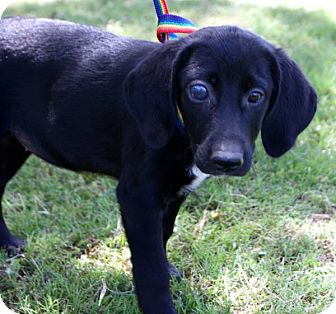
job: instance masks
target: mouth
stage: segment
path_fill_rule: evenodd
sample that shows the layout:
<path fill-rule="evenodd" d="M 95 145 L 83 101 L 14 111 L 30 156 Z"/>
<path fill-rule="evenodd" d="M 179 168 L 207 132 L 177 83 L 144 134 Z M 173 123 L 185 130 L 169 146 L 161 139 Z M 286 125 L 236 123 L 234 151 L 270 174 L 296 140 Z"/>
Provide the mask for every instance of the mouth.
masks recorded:
<path fill-rule="evenodd" d="M 244 176 L 249 170 L 251 166 L 253 153 L 254 149 L 241 140 L 232 141 L 223 141 L 219 144 L 215 142 L 207 141 L 202 144 L 194 145 L 193 149 L 194 157 L 194 161 L 197 166 L 203 173 L 214 176 Z"/>
<path fill-rule="evenodd" d="M 211 166 L 208 166 L 201 163 L 198 163 L 196 162 L 197 167 L 204 173 L 213 176 L 243 176 L 247 173 L 249 169 L 245 169 L 247 168 L 243 165 L 234 169 L 229 170 L 219 169 L 215 167 Z"/>

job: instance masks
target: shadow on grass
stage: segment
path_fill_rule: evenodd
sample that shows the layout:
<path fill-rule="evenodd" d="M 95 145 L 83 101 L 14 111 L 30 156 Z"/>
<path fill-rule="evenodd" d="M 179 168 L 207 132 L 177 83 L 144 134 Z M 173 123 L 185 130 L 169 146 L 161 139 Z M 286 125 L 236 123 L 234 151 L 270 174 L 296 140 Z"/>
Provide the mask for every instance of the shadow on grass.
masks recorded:
<path fill-rule="evenodd" d="M 47 243 L 46 238 L 36 238 L 28 246 L 24 257 L 2 261 L 5 256 L 1 253 L 0 282 L 1 296 L 11 309 L 15 310 L 19 313 L 109 313 L 113 314 L 134 313 L 139 313 L 130 275 L 130 265 L 126 266 L 128 257 L 122 256 L 119 252 L 109 259 L 109 255 L 117 252 L 101 241 L 96 241 L 82 251 L 71 248 L 66 248 L 64 243 Z"/>
<path fill-rule="evenodd" d="M 24 257 L 5 261 L 5 254 L 0 253 L 0 290 L 2 298 L 10 308 L 18 313 L 78 313 L 89 314 L 93 313 L 120 314 L 140 314 L 138 307 L 130 273 L 131 269 L 128 253 L 123 253 L 106 245 L 103 241 L 96 240 L 94 244 L 87 249 L 79 253 L 77 249 L 73 251 L 69 248 L 65 252 L 63 244 L 52 243 L 53 245 L 46 243 L 46 239 L 36 237 L 27 249 Z M 179 313 L 189 313 L 191 309 L 197 309 L 197 313 L 219 313 L 230 314 L 230 302 L 225 306 L 206 303 L 206 292 L 194 291 L 190 286 L 189 279 L 184 278 L 181 283 L 173 282 L 172 287 L 172 294 Z"/>

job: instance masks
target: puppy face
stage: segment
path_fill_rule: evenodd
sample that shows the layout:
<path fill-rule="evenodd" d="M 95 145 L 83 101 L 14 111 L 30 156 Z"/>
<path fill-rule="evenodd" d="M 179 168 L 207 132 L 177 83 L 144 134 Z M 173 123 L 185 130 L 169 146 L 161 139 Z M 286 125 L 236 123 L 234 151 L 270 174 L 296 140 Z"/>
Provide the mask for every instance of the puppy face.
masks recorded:
<path fill-rule="evenodd" d="M 194 153 L 194 161 L 201 171 L 213 175 L 244 175 L 250 168 L 256 139 L 260 130 L 266 152 L 273 157 L 279 157 L 293 146 L 298 135 L 309 123 L 315 114 L 317 99 L 315 92 L 295 62 L 290 59 L 282 50 L 277 49 L 259 36 L 236 27 L 209 27 L 196 32 L 183 39 L 163 45 L 144 60 L 130 73 L 125 83 L 125 96 L 128 109 L 137 122 L 140 131 L 146 143 L 154 149 L 160 149 L 168 143 L 176 127 L 177 114 L 176 105 L 181 110 L 185 125 L 185 129 Z"/>
<path fill-rule="evenodd" d="M 274 84 L 272 77 L 272 68 L 270 51 L 248 35 L 240 34 L 237 39 L 237 34 L 228 33 L 224 38 L 217 38 L 211 45 L 195 47 L 188 59 L 185 66 L 180 70 L 178 78 L 179 98 L 178 104 L 184 118 L 186 129 L 190 138 L 194 153 L 194 159 L 196 164 L 203 172 L 214 175 L 226 174 L 231 175 L 243 175 L 250 169 L 254 147 L 254 142 L 261 128 L 262 122 L 269 106 Z"/>

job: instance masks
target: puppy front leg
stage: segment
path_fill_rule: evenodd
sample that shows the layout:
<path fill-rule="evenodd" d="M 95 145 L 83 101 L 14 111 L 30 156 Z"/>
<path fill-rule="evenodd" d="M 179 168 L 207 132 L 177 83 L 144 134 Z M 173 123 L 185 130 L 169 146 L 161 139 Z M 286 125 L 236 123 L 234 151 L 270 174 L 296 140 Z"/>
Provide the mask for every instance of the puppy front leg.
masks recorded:
<path fill-rule="evenodd" d="M 175 220 L 181 205 L 185 199 L 184 195 L 179 197 L 175 198 L 168 201 L 164 209 L 162 216 L 163 238 L 163 243 L 166 256 L 167 262 L 168 271 L 171 277 L 175 277 L 178 281 L 182 279 L 182 274 L 174 265 L 169 262 L 167 255 L 167 243 L 173 232 L 174 228 Z"/>
<path fill-rule="evenodd" d="M 117 193 L 127 237 L 131 252 L 133 268 L 133 274 L 138 302 L 141 309 L 145 314 L 176 314 L 171 296 L 169 290 L 169 277 L 163 244 L 162 233 L 162 226 L 160 208 L 158 197 L 152 194 L 150 195 L 140 187 L 130 187 L 123 183 L 119 183 Z"/>

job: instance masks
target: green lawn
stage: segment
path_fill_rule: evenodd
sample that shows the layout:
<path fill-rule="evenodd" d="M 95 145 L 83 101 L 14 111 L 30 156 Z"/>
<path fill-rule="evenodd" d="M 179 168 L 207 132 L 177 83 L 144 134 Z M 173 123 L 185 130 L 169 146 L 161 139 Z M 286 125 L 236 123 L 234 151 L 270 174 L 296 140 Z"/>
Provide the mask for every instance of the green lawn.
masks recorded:
<path fill-rule="evenodd" d="M 295 0 L 277 0 L 277 6 L 268 8 L 266 0 L 259 1 L 211 0 L 177 1 L 169 0 L 171 10 L 191 19 L 200 26 L 226 24 L 236 24 L 249 28 L 285 49 L 302 67 L 318 91 L 320 101 L 317 115 L 313 122 L 298 140 L 296 148 L 279 160 L 273 160 L 267 156 L 259 142 L 253 168 L 245 178 L 209 179 L 184 205 L 177 220 L 176 231 L 169 246 L 170 258 L 185 273 L 182 282 L 173 284 L 172 290 L 178 313 L 214 314 L 219 313 L 318 313 L 330 304 L 336 291 L 336 174 L 336 10 L 332 0 L 311 1 L 316 4 L 305 8 L 300 6 L 310 1 Z M 5 216 L 14 233 L 29 240 L 24 256 L 8 259 L 5 254 L 0 253 L 0 295 L 10 307 L 21 313 L 139 313 L 132 289 L 130 257 L 125 236 L 118 226 L 118 207 L 114 191 L 116 182 L 109 178 L 88 174 L 76 174 L 50 166 L 36 158 L 31 158 L 9 185 L 3 201 Z M 98 0 L 18 1 L 6 11 L 5 15 L 27 15 L 57 18 L 95 25 L 118 33 L 140 38 L 155 40 L 156 21 L 151 1 L 137 0 Z"/>

